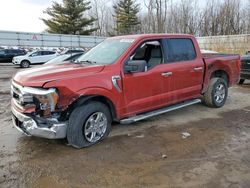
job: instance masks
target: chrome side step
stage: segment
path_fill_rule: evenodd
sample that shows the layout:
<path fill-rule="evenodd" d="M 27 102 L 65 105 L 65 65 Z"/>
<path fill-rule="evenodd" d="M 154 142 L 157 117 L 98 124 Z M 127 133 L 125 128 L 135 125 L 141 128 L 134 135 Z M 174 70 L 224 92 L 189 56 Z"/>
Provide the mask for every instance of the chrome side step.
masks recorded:
<path fill-rule="evenodd" d="M 123 124 L 128 124 L 132 123 L 145 119 L 158 115 L 175 110 L 185 107 L 195 104 L 199 103 L 202 101 L 199 99 L 193 99 L 195 100 L 190 100 L 180 103 L 170 106 L 156 110 L 152 111 L 142 114 L 128 118 L 127 118 L 120 120 L 120 123 Z"/>

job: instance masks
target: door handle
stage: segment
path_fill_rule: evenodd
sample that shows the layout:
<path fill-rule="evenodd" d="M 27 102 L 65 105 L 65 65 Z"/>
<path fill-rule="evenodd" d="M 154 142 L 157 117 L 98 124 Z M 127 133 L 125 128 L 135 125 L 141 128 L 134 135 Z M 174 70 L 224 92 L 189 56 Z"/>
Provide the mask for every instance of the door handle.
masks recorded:
<path fill-rule="evenodd" d="M 161 74 L 161 75 L 165 77 L 172 76 L 173 73 L 171 72 L 165 72 Z"/>
<path fill-rule="evenodd" d="M 203 70 L 203 67 L 196 67 L 195 66 L 194 71 L 199 71 Z"/>

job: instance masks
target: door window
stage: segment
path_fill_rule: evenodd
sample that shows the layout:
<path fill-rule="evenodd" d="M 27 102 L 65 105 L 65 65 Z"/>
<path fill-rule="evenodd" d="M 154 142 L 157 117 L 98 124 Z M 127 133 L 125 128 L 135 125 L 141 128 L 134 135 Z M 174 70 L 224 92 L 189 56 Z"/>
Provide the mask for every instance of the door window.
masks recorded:
<path fill-rule="evenodd" d="M 51 55 L 56 53 L 52 51 L 42 51 L 42 55 Z"/>
<path fill-rule="evenodd" d="M 177 39 L 171 38 L 173 39 L 164 39 L 164 44 L 166 51 L 166 62 L 168 63 L 173 62 L 177 62 L 194 60 L 196 57 L 196 52 L 193 43 L 191 39 L 187 39 L 175 38 Z"/>
<path fill-rule="evenodd" d="M 148 70 L 151 69 L 160 64 L 163 62 L 162 47 L 160 41 L 149 41 L 142 43 L 134 52 L 130 57 L 130 60 L 145 60 L 147 63 L 147 68 Z"/>
<path fill-rule="evenodd" d="M 36 51 L 38 52 L 35 52 L 30 55 L 31 57 L 40 56 L 42 55 L 41 51 Z"/>

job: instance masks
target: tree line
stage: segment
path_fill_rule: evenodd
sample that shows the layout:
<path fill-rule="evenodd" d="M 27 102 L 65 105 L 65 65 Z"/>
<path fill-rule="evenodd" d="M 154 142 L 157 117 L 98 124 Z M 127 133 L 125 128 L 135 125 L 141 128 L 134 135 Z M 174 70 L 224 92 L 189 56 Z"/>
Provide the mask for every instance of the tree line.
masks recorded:
<path fill-rule="evenodd" d="M 48 28 L 47 32 L 51 33 L 72 34 L 81 34 L 101 36 L 110 36 L 127 34 L 148 33 L 180 33 L 193 34 L 196 36 L 207 36 L 226 35 L 245 34 L 250 33 L 250 0 L 203 0 L 202 2 L 197 0 L 180 0 L 176 1 L 172 0 L 115 0 L 111 3 L 110 0 L 63 0 L 61 4 L 54 1 L 51 7 L 47 8 L 44 12 L 49 15 L 49 19 L 42 19 Z"/>

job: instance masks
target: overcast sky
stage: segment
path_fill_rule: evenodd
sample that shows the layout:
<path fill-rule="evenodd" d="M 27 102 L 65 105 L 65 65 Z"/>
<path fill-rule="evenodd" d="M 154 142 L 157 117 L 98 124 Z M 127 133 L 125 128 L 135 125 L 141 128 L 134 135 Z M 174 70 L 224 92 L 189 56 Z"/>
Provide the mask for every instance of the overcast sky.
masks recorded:
<path fill-rule="evenodd" d="M 47 7 L 51 5 L 52 1 L 53 0 L 1 0 L 0 3 L 0 30 L 19 31 L 36 32 L 40 32 L 44 31 L 46 27 L 43 23 L 39 18 L 41 18 L 45 16 L 43 12 Z M 60 3 L 60 0 L 56 0 L 59 1 Z"/>
<path fill-rule="evenodd" d="M 45 18 L 46 15 L 42 13 L 47 7 L 51 6 L 52 2 L 52 0 L 1 0 L 0 3 L 0 30 L 17 31 L 36 32 L 40 32 L 45 31 L 46 27 L 40 18 Z M 63 0 L 55 0 L 54 1 L 60 2 Z M 137 2 L 140 1 L 144 2 L 142 0 L 137 0 Z M 246 2 L 246 0 L 241 1 Z M 175 0 L 173 1 L 177 1 L 179 0 Z"/>

